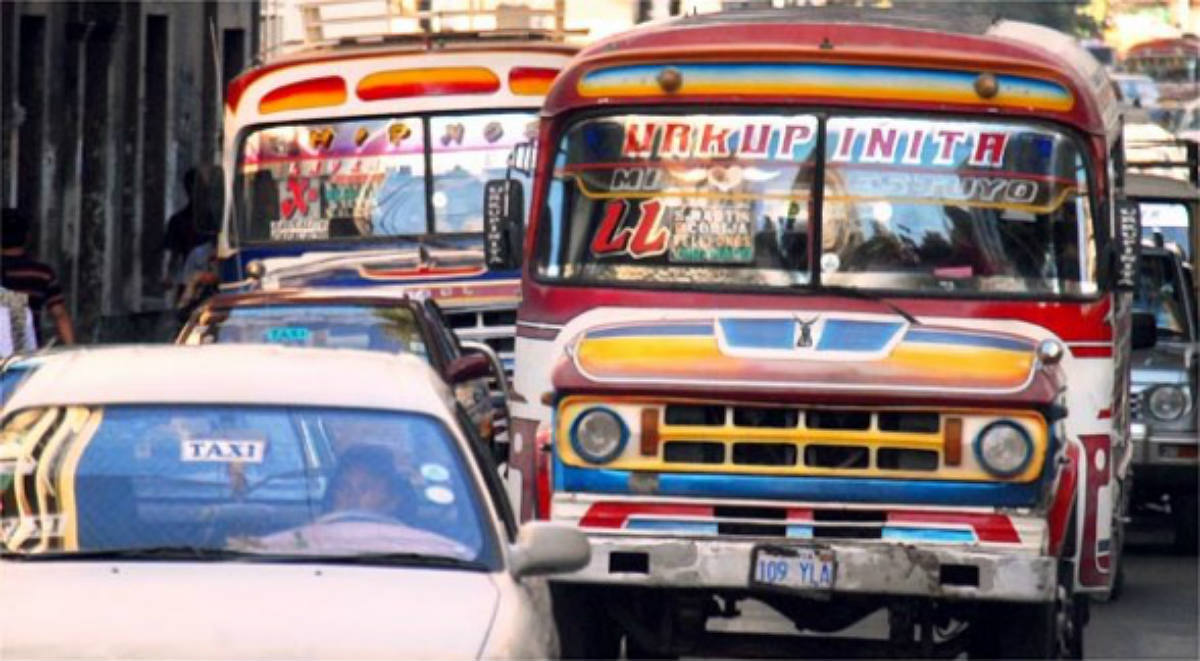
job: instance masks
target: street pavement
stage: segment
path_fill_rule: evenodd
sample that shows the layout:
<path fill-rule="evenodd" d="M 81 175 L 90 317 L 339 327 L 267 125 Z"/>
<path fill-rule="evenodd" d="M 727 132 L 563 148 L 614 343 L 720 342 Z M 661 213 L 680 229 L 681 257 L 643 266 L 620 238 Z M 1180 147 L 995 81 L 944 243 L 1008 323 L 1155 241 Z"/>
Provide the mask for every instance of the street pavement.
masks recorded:
<path fill-rule="evenodd" d="M 1124 592 L 1116 602 L 1094 605 L 1085 643 L 1085 654 L 1088 658 L 1103 659 L 1125 658 L 1184 659 L 1200 659 L 1200 639 L 1198 635 L 1198 624 L 1197 557 L 1175 553 L 1170 544 L 1170 533 L 1161 529 L 1144 529 L 1131 532 L 1126 559 L 1126 579 Z"/>
<path fill-rule="evenodd" d="M 1170 531 L 1160 526 L 1138 528 L 1131 532 L 1126 559 L 1126 579 L 1124 592 L 1117 601 L 1093 604 L 1091 621 L 1086 631 L 1085 657 L 1091 659 L 1200 659 L 1197 556 L 1181 555 L 1172 548 Z M 733 620 L 710 620 L 709 630 L 782 634 L 794 634 L 795 630 L 789 622 L 761 603 L 743 602 L 742 616 Z M 881 611 L 838 635 L 880 639 L 886 637 L 887 623 L 885 614 Z"/>

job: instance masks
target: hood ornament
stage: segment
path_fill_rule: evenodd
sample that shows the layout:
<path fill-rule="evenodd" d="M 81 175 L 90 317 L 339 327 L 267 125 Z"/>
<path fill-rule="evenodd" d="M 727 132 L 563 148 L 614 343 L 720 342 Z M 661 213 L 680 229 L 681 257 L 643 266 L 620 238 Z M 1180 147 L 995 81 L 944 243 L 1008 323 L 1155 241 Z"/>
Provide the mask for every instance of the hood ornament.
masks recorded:
<path fill-rule="evenodd" d="M 807 320 L 802 319 L 798 316 L 794 316 L 797 326 L 797 337 L 796 348 L 809 348 L 813 346 L 812 326 L 819 320 L 819 315 Z"/>

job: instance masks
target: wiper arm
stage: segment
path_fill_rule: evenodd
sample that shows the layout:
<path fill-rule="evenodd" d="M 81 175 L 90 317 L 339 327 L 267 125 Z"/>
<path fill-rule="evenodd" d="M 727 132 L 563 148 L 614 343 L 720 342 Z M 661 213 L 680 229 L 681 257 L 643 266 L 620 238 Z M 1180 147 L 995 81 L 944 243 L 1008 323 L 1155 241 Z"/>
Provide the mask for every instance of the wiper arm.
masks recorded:
<path fill-rule="evenodd" d="M 0 557 L 6 560 L 35 561 L 76 560 L 224 560 L 255 557 L 255 554 L 233 550 L 185 545 L 152 546 L 151 547 L 68 551 L 54 551 L 34 553 L 12 552 L 4 552 Z"/>
<path fill-rule="evenodd" d="M 875 302 L 888 308 L 903 318 L 912 325 L 921 325 L 916 318 L 899 306 L 877 295 L 869 293 L 859 289 L 842 285 L 823 285 L 813 289 L 814 293 L 830 293 L 846 297 Z"/>
<path fill-rule="evenodd" d="M 350 564 L 377 565 L 411 565 L 431 567 L 444 567 L 466 569 L 487 569 L 483 563 L 446 556 L 404 552 L 388 552 L 386 553 L 365 553 L 349 555 L 323 556 L 309 556 L 322 561 Z"/>

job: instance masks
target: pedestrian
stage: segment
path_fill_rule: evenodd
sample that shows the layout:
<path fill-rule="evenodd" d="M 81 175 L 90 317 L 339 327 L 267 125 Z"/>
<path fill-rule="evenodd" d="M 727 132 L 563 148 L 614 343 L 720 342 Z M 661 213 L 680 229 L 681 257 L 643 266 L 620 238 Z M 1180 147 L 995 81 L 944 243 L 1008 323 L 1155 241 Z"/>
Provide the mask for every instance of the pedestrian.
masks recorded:
<path fill-rule="evenodd" d="M 184 174 L 181 180 L 188 199 L 187 204 L 169 218 L 163 244 L 163 283 L 170 297 L 170 304 L 178 306 L 188 282 L 185 270 L 188 258 L 193 250 L 207 241 L 210 234 L 214 234 L 208 207 L 202 200 L 197 200 L 197 169 L 189 168 Z"/>
<path fill-rule="evenodd" d="M 71 319 L 65 304 L 65 298 L 54 271 L 49 265 L 36 260 L 28 254 L 26 247 L 31 224 L 27 217 L 14 208 L 5 208 L 0 228 L 0 286 L 19 293 L 25 294 L 33 317 L 35 330 L 40 334 L 43 311 L 49 312 L 53 320 L 59 343 L 70 345 L 75 343 L 75 335 Z M 39 345 L 46 344 L 38 340 Z"/>
<path fill-rule="evenodd" d="M 29 308 L 27 295 L 0 287 L 0 360 L 14 354 L 32 352 L 36 350 L 36 336 L 34 331 L 32 314 Z M 4 393 L 0 393 L 0 402 L 4 401 Z"/>

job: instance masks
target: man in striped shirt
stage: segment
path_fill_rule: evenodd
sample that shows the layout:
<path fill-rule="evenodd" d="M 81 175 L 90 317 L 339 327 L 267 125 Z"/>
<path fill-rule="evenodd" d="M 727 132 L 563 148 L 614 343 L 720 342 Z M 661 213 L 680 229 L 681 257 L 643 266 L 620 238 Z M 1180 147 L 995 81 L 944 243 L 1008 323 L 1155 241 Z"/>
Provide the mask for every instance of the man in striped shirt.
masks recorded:
<path fill-rule="evenodd" d="M 27 218 L 15 209 L 7 208 L 3 210 L 2 224 L 0 228 L 0 286 L 27 295 L 29 306 L 33 313 L 35 330 L 40 328 L 42 310 L 48 311 L 53 320 L 59 341 L 63 344 L 74 344 L 75 338 L 71 319 L 65 305 L 65 299 L 54 272 L 51 267 L 30 257 L 25 249 L 29 234 L 30 224 Z M 45 344 L 39 339 L 38 345 Z"/>

